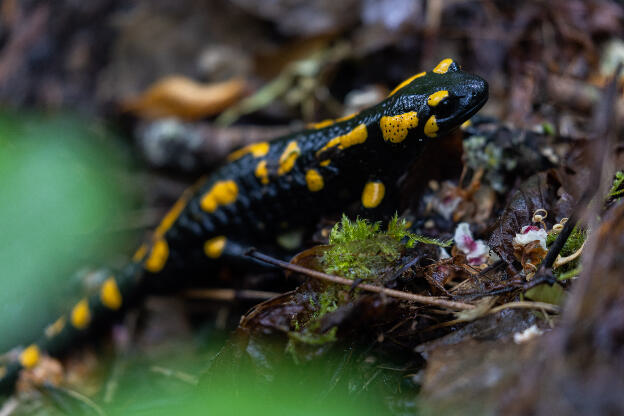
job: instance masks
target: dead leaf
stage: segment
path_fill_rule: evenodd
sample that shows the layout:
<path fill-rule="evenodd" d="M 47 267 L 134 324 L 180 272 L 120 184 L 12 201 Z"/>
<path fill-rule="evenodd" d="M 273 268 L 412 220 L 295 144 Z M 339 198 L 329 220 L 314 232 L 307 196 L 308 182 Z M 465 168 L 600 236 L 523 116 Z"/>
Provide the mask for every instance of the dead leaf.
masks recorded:
<path fill-rule="evenodd" d="M 513 245 L 513 239 L 523 226 L 533 224 L 532 219 L 533 213 L 539 209 L 545 209 L 548 213 L 546 223 L 550 227 L 564 217 L 570 216 L 571 206 L 568 195 L 561 187 L 561 181 L 554 171 L 549 171 L 534 175 L 523 183 L 512 196 L 507 206 L 500 217 L 488 242 L 488 246 L 508 264 L 513 264 L 516 260 L 516 254 Z"/>
<path fill-rule="evenodd" d="M 151 86 L 138 97 L 125 100 L 121 105 L 122 111 L 133 113 L 140 117 L 153 119 L 170 116 L 175 116 L 188 120 L 193 120 L 218 114 L 235 103 L 242 97 L 246 87 L 246 82 L 240 77 L 223 82 L 207 84 L 203 84 L 182 76 L 175 75 L 163 78 Z"/>

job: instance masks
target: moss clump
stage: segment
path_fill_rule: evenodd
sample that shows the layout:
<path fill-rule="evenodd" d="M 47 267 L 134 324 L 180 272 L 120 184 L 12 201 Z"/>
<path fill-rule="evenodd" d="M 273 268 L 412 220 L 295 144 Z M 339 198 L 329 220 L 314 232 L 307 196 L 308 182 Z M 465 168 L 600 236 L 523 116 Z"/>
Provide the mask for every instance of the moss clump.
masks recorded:
<path fill-rule="evenodd" d="M 615 176 L 612 186 L 607 196 L 607 199 L 613 199 L 617 200 L 624 196 L 624 171 L 618 171 Z"/>
<path fill-rule="evenodd" d="M 587 232 L 581 228 L 577 226 L 572 231 L 560 253 L 560 257 L 566 257 L 572 255 L 581 248 L 587 237 Z M 575 260 L 565 264 L 555 269 L 554 273 L 557 278 L 564 280 L 571 277 L 569 274 L 579 267 L 580 258 L 575 259 Z M 559 233 L 551 232 L 547 235 L 546 243 L 548 247 L 555 241 Z"/>
<path fill-rule="evenodd" d="M 361 218 L 351 222 L 345 215 L 331 230 L 329 240 L 330 245 L 321 257 L 321 264 L 325 272 L 353 279 L 371 280 L 381 275 L 400 258 L 405 249 L 413 246 L 417 242 L 446 246 L 450 245 L 452 241 L 442 242 L 431 238 L 415 235 L 409 231 L 406 221 L 395 215 L 388 224 L 388 229 L 382 232 L 380 222 L 371 223 Z M 310 347 L 319 347 L 336 341 L 336 326 L 323 333 L 319 332 L 322 320 L 326 314 L 333 312 L 348 301 L 348 288 L 335 285 L 328 285 L 323 292 L 310 298 L 310 315 L 304 320 L 296 319 L 291 323 L 294 330 L 288 333 L 289 339 L 287 350 L 297 362 L 301 353 Z"/>
<path fill-rule="evenodd" d="M 412 246 L 417 242 L 447 246 L 451 242 L 443 242 L 433 239 L 416 235 L 408 231 L 406 221 L 395 215 L 389 223 L 387 231 L 381 231 L 379 222 L 371 223 L 363 219 L 358 219 L 351 221 L 345 216 L 331 231 L 329 239 L 330 246 L 324 254 L 321 260 L 325 272 L 353 279 L 370 280 L 379 275 L 386 267 L 399 258 L 403 250 Z"/>

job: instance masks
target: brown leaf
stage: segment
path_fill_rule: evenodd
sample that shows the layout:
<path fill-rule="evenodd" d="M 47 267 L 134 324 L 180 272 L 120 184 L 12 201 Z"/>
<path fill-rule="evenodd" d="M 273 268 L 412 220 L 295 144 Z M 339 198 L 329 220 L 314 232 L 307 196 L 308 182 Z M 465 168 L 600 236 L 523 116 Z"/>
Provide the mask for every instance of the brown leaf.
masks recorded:
<path fill-rule="evenodd" d="M 512 241 L 516 234 L 520 232 L 521 228 L 526 225 L 531 225 L 534 212 L 539 209 L 544 209 L 549 213 L 545 222 L 551 226 L 562 218 L 569 216 L 571 209 L 571 203 L 569 194 L 561 189 L 561 181 L 554 171 L 536 174 L 524 182 L 514 194 L 500 218 L 488 242 L 489 247 L 501 257 L 506 263 L 510 264 L 514 262 L 516 258 Z M 567 203 L 562 203 L 563 199 Z"/>
<path fill-rule="evenodd" d="M 243 79 L 237 78 L 223 82 L 208 84 L 202 84 L 188 78 L 176 75 L 163 78 L 151 86 L 138 97 L 125 100 L 121 103 L 122 111 L 133 113 L 142 118 L 156 118 L 174 116 L 189 120 L 193 120 L 218 114 L 238 101 L 242 96 L 246 88 L 246 83 Z"/>

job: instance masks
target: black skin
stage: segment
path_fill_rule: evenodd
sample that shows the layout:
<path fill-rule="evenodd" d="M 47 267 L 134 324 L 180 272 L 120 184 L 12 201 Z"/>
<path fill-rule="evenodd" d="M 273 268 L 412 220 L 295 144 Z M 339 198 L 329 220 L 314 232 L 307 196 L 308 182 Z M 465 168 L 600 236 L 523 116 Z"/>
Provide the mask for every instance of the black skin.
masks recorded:
<path fill-rule="evenodd" d="M 181 275 L 173 272 L 211 262 L 203 252 L 204 242 L 216 236 L 227 236 L 227 243 L 221 257 L 229 260 L 240 258 L 248 247 L 274 242 L 276 235 L 284 231 L 284 227 L 301 226 L 315 221 L 323 214 L 337 211 L 346 204 L 359 200 L 365 184 L 372 180 L 384 182 L 386 189 L 386 200 L 392 200 L 395 183 L 420 153 L 426 140 L 438 140 L 470 118 L 484 105 L 488 97 L 488 85 L 482 78 L 459 70 L 453 61 L 445 74 L 430 72 L 414 80 L 380 103 L 361 112 L 353 118 L 318 129 L 308 129 L 278 138 L 271 142 L 269 152 L 260 158 L 248 154 L 223 166 L 199 186 L 174 223 L 162 236 L 168 244 L 169 254 L 165 267 L 155 273 L 144 270 L 145 259 L 131 263 L 115 277 L 125 306 L 151 289 L 146 282 L 161 281 L 167 276 Z M 60 333 L 50 338 L 44 336 L 35 343 L 40 350 L 53 354 L 62 351 L 99 322 L 106 322 L 115 312 L 106 308 L 97 294 L 89 299 L 92 321 L 87 329 L 78 330 L 67 324 Z M 384 141 L 379 124 L 381 117 L 397 115 L 417 111 L 419 123 L 400 144 Z M 220 206 L 214 213 L 205 212 L 200 205 L 201 198 L 217 181 L 234 180 L 239 188 L 235 202 Z M 347 134 L 360 124 L 366 125 L 368 135 L 365 142 L 340 150 L 334 147 L 318 153 L 332 138 Z M 287 144 L 296 139 L 300 152 L 291 171 L 278 176 L 279 160 Z M 22 367 L 19 361 L 7 364 L 5 376 L 0 379 L 0 392 L 10 392 Z M 324 186 L 320 191 L 310 192 L 305 177 L 307 169 L 316 169 L 323 176 Z M 262 184 L 254 173 L 258 163 L 262 159 L 267 160 L 269 184 Z M 434 139 L 425 135 L 423 129 L 430 115 L 435 115 L 439 129 Z M 448 90 L 449 96 L 431 108 L 427 102 L 429 95 L 440 90 Z M 374 210 L 363 209 L 364 215 L 375 216 Z M 331 159 L 330 165 L 321 166 L 320 161 Z"/>

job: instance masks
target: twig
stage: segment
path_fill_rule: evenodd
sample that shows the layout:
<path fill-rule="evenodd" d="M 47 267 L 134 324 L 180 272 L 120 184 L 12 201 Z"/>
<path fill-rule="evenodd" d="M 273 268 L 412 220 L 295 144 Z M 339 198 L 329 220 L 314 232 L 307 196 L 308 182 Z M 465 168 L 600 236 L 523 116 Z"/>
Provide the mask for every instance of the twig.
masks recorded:
<path fill-rule="evenodd" d="M 542 309 L 549 312 L 554 313 L 559 313 L 560 309 L 558 305 L 542 302 L 516 301 L 518 302 L 511 302 L 500 305 L 489 310 L 488 313 L 491 314 L 496 313 L 502 310 L 511 308 L 518 309 Z"/>
<path fill-rule="evenodd" d="M 424 331 L 429 331 L 440 328 L 463 323 L 471 322 L 484 317 L 487 314 L 493 314 L 501 311 L 505 309 L 538 309 L 553 313 L 559 313 L 560 309 L 559 306 L 543 302 L 517 301 L 519 302 L 511 302 L 503 304 L 488 310 L 482 315 L 477 316 L 471 319 L 460 318 L 444 322 L 425 328 Z"/>
<path fill-rule="evenodd" d="M 586 241 L 585 241 L 578 250 L 574 253 L 566 257 L 564 257 L 558 256 L 553 265 L 553 268 L 557 268 L 572 261 L 573 261 L 580 256 L 582 252 L 585 245 Z"/>
<path fill-rule="evenodd" d="M 420 295 L 363 283 L 358 285 L 358 288 L 367 291 L 377 293 L 381 293 L 390 297 L 431 305 L 439 306 L 456 310 L 469 310 L 474 309 L 474 305 L 433 297 Z M 279 267 L 294 272 L 303 274 L 307 276 L 334 283 L 346 286 L 352 286 L 353 280 L 348 279 L 324 273 L 282 261 L 258 252 L 253 248 L 245 254 L 256 259 Z"/>
<path fill-rule="evenodd" d="M 186 383 L 194 386 L 198 385 L 199 381 L 198 377 L 181 371 L 169 369 L 164 367 L 157 366 L 153 366 L 149 369 L 154 372 L 162 375 L 168 377 L 173 378 Z"/>
<path fill-rule="evenodd" d="M 12 415 L 17 408 L 19 404 L 18 400 L 14 397 L 12 397 L 4 403 L 0 409 L 0 416 L 8 416 Z"/>
<path fill-rule="evenodd" d="M 54 386 L 53 389 L 60 391 L 78 401 L 82 403 L 86 406 L 93 410 L 93 412 L 99 416 L 105 416 L 107 415 L 103 409 L 96 403 L 88 397 L 76 391 L 67 388 L 59 387 Z"/>
<path fill-rule="evenodd" d="M 222 301 L 247 300 L 266 300 L 281 295 L 281 293 L 264 291 L 248 290 L 218 289 L 194 289 L 183 292 L 183 295 L 192 298 L 218 300 Z"/>

